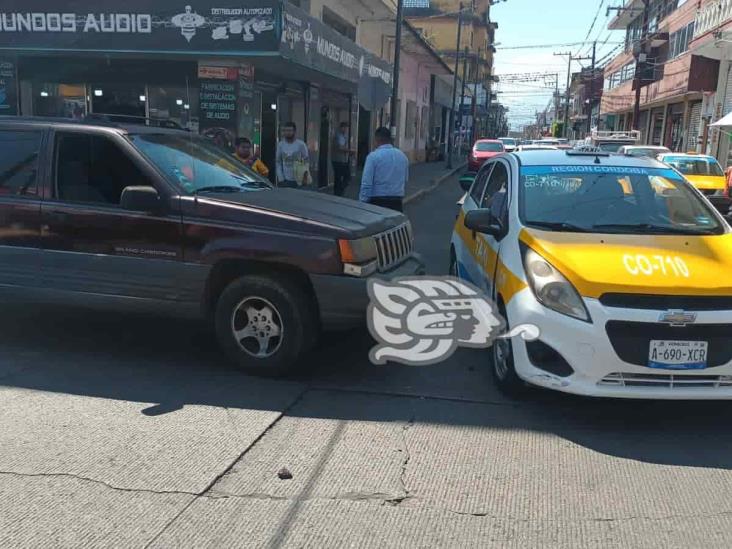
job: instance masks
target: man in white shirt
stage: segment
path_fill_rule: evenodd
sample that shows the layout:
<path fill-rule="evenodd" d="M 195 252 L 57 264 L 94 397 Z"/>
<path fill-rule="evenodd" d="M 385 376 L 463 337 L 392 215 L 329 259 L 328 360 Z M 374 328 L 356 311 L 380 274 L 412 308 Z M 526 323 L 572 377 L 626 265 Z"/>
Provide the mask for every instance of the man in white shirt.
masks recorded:
<path fill-rule="evenodd" d="M 349 127 L 348 122 L 341 122 L 339 129 L 336 133 L 333 145 L 332 158 L 332 162 L 334 173 L 334 194 L 337 196 L 343 196 L 346 188 L 350 181 L 350 164 Z"/>
<path fill-rule="evenodd" d="M 296 163 L 309 164 L 309 152 L 306 144 L 302 141 L 296 138 L 296 125 L 292 122 L 286 122 L 282 128 L 282 134 L 283 138 L 278 144 L 276 152 L 276 173 L 278 186 L 283 187 L 296 187 L 309 184 L 309 170 L 304 173 L 302 181 L 300 181 L 296 172 Z"/>
<path fill-rule="evenodd" d="M 403 152 L 393 146 L 390 130 L 384 127 L 376 129 L 375 138 L 376 149 L 369 154 L 366 160 L 361 185 L 359 200 L 365 202 L 403 212 L 403 198 L 405 194 L 405 189 L 409 176 L 409 160 Z"/>

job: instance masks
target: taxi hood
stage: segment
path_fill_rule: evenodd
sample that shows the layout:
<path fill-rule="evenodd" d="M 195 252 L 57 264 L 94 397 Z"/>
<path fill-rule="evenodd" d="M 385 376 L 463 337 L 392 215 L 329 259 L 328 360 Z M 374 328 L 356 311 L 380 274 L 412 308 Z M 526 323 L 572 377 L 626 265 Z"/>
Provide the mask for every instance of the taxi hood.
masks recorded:
<path fill-rule="evenodd" d="M 732 295 L 732 277 L 727 276 L 732 270 L 732 234 L 707 236 L 665 235 L 594 234 L 545 231 L 526 228 L 521 232 L 520 240 L 547 260 L 567 278 L 583 297 L 598 298 L 605 293 L 622 293 L 660 295 L 711 296 Z"/>

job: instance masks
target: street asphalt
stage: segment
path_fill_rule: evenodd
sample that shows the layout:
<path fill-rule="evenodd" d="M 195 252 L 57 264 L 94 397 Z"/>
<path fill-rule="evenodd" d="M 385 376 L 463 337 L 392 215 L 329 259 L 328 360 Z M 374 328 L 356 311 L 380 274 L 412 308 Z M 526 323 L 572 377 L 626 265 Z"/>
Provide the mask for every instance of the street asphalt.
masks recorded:
<path fill-rule="evenodd" d="M 218 351 L 212 334 L 198 324 L 176 320 L 42 307 L 3 306 L 0 329 L 0 547 L 489 547 L 729 547 L 732 539 L 732 439 L 730 435 L 730 403 L 598 401 L 535 391 L 528 399 L 516 402 L 503 398 L 492 384 L 486 351 L 461 351 L 444 363 L 431 367 L 372 366 L 366 357 L 372 342 L 366 330 L 324 335 L 320 348 L 309 359 L 309 373 L 284 381 L 250 378 L 231 369 Z M 460 194 L 455 177 L 406 208 L 431 273 L 446 273 L 449 241 Z M 291 479 L 278 478 L 285 468 Z"/>

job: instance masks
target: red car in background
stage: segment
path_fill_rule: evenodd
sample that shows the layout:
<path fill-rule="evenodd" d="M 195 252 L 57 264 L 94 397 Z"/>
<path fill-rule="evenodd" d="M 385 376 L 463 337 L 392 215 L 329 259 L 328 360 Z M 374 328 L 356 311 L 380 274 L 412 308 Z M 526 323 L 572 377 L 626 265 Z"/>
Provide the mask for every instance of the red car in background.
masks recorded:
<path fill-rule="evenodd" d="M 481 139 L 476 141 L 469 157 L 468 166 L 469 171 L 473 172 L 477 172 L 486 160 L 496 156 L 505 152 L 504 144 L 500 141 L 495 139 Z"/>

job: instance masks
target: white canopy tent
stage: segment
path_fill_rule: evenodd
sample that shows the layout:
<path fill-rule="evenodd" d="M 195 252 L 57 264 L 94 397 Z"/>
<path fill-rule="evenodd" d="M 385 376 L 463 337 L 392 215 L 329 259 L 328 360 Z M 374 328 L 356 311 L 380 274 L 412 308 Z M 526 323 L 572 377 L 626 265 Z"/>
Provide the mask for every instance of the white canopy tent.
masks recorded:
<path fill-rule="evenodd" d="M 732 127 L 732 112 L 731 112 L 716 122 L 713 123 L 709 126 L 718 127 Z"/>

